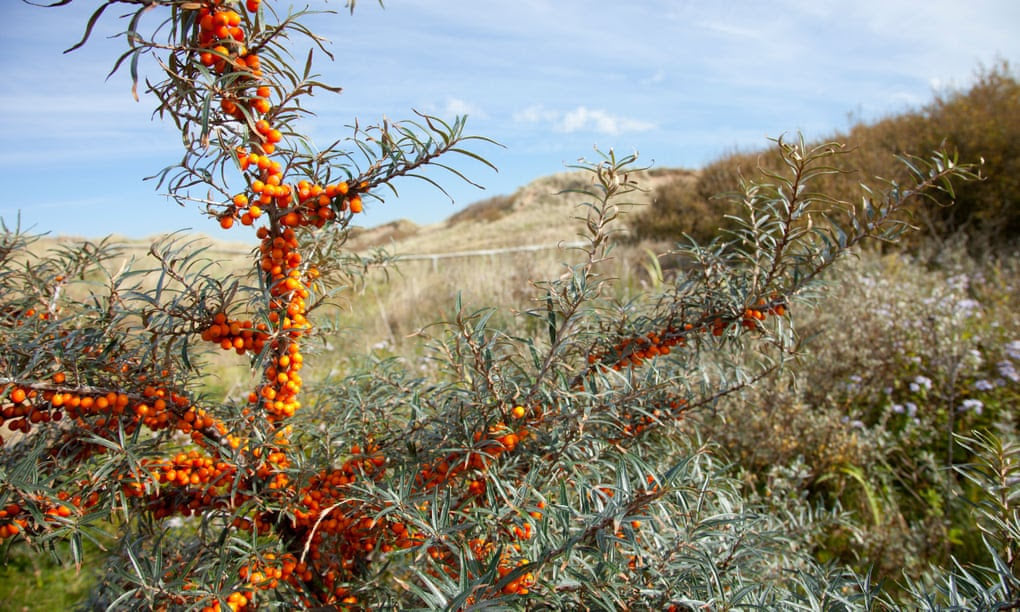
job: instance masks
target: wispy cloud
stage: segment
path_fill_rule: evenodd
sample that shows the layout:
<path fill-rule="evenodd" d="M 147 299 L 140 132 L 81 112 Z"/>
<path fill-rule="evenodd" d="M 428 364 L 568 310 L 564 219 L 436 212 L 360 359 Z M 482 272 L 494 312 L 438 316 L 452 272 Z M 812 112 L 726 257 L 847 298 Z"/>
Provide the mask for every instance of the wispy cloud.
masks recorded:
<path fill-rule="evenodd" d="M 565 133 L 590 132 L 607 135 L 648 131 L 657 127 L 654 123 L 634 118 L 615 115 L 601 109 L 591 109 L 582 105 L 568 111 L 550 110 L 537 104 L 514 113 L 513 118 L 516 123 L 545 124 L 555 131 Z"/>
<path fill-rule="evenodd" d="M 513 114 L 513 120 L 518 123 L 546 123 L 556 121 L 560 114 L 554 111 L 549 110 L 540 105 L 534 105 L 518 111 Z"/>
<path fill-rule="evenodd" d="M 472 103 L 456 97 L 452 97 L 447 99 L 441 111 L 442 117 L 447 117 L 468 115 L 476 119 L 483 119 L 488 117 L 487 113 L 480 107 Z"/>

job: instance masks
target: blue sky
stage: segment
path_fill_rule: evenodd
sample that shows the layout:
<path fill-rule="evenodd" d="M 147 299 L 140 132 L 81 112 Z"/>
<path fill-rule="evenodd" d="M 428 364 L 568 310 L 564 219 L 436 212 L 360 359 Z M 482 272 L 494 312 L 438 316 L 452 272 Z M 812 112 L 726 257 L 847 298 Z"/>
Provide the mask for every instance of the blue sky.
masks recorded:
<path fill-rule="evenodd" d="M 1004 60 L 1020 63 L 1020 1 L 801 0 L 706 2 L 679 0 L 584 1 L 580 0 L 388 0 L 385 7 L 363 0 L 351 17 L 340 2 L 309 2 L 338 12 L 316 17 L 312 26 L 331 40 L 336 62 L 317 64 L 322 80 L 345 87 L 340 97 L 315 97 L 316 116 L 305 125 L 315 140 L 323 143 L 349 135 L 348 124 L 412 117 L 412 108 L 445 117 L 468 114 L 468 132 L 490 137 L 506 147 L 479 146 L 476 150 L 498 166 L 498 173 L 471 161 L 459 165 L 485 192 L 438 173 L 433 176 L 447 186 L 455 202 L 422 182 L 397 182 L 400 197 L 370 203 L 359 223 L 370 226 L 403 217 L 422 224 L 437 222 L 477 199 L 511 192 L 536 177 L 560 171 L 581 157 L 593 158 L 593 147 L 637 153 L 646 165 L 698 167 L 728 152 L 762 147 L 770 137 L 801 130 L 809 139 L 827 137 L 856 119 L 872 120 L 921 106 L 945 88 L 966 88 L 980 68 Z M 4 32 L 0 42 L 0 155 L 6 175 L 0 218 L 38 231 L 93 237 L 114 233 L 138 238 L 185 227 L 230 239 L 250 239 L 242 229 L 225 233 L 196 209 L 178 207 L 142 178 L 180 160 L 179 138 L 170 127 L 152 118 L 153 99 L 132 100 L 127 72 L 105 78 L 124 42 L 109 36 L 124 29 L 120 7 L 111 8 L 89 45 L 69 55 L 61 52 L 79 39 L 95 0 L 76 0 L 67 7 L 44 9 L 9 0 L 0 0 Z"/>

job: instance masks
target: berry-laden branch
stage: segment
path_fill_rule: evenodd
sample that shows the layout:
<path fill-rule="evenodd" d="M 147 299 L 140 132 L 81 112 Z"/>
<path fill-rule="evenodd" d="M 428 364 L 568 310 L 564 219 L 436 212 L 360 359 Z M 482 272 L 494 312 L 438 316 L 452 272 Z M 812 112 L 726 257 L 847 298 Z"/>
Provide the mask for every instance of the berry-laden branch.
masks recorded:
<path fill-rule="evenodd" d="M 30 541 L 69 524 L 48 517 L 85 519 L 104 503 L 135 499 L 134 507 L 160 519 L 176 515 L 234 516 L 228 524 L 260 533 L 282 528 L 297 551 L 323 535 L 344 540 L 353 552 L 375 540 L 360 518 L 339 525 L 316 514 L 324 492 L 381 468 L 383 459 L 366 446 L 366 456 L 312 477 L 300 491 L 286 474 L 297 454 L 289 445 L 290 427 L 285 424 L 301 407 L 302 339 L 312 326 L 305 316 L 319 270 L 301 254 L 300 234 L 333 225 L 346 226 L 363 208 L 369 191 L 405 175 L 435 182 L 420 172 L 427 166 L 439 166 L 461 177 L 458 170 L 437 160 L 456 153 L 490 165 L 463 145 L 479 138 L 465 135 L 461 118 L 451 124 L 421 114 L 422 124 L 385 124 L 378 128 L 356 129 L 352 140 L 367 163 L 359 170 L 350 154 L 336 145 L 311 155 L 291 123 L 304 112 L 299 101 L 317 89 L 339 91 L 291 68 L 285 57 L 288 34 L 302 33 L 321 44 L 299 21 L 306 13 L 290 14 L 274 26 L 267 23 L 273 15 L 259 0 L 247 0 L 242 7 L 225 0 L 134 2 L 107 0 L 92 14 L 80 47 L 106 9 L 116 4 L 138 6 L 125 35 L 131 48 L 116 63 L 128 62 L 134 81 L 142 55 L 155 55 L 167 78 L 148 87 L 160 100 L 159 114 L 167 116 L 182 130 L 188 150 L 180 165 L 160 172 L 160 180 L 180 202 L 204 200 L 222 228 L 257 225 L 259 282 L 264 300 L 249 317 L 233 316 L 235 290 L 209 284 L 196 287 L 178 269 L 190 255 L 161 254 L 162 276 L 180 286 L 171 304 L 160 303 L 162 279 L 154 300 L 137 287 L 133 292 L 150 302 L 140 324 L 151 331 L 150 351 L 119 348 L 114 338 L 104 346 L 84 346 L 74 331 L 60 330 L 59 350 L 76 355 L 75 364 L 59 363 L 46 382 L 37 377 L 30 353 L 17 354 L 21 368 L 5 360 L 1 423 L 31 442 L 34 426 L 57 425 L 46 455 L 79 462 L 114 451 L 133 456 L 130 445 L 142 443 L 148 456 L 127 461 L 125 471 L 90 480 L 87 497 L 30 493 L 8 483 L 2 493 L 7 502 L 0 523 L 3 538 L 26 532 Z M 223 349 L 254 357 L 262 366 L 261 380 L 248 396 L 249 406 L 225 421 L 211 416 L 179 383 L 165 384 L 179 375 L 170 369 L 153 369 L 158 344 L 196 334 Z M 336 583 L 349 570 L 350 553 L 307 565 L 283 565 L 278 579 L 301 586 L 303 603 L 354 603 Z M 170 10 L 163 28 L 170 33 L 166 42 L 145 39 L 141 33 L 142 18 L 160 8 Z M 209 599 L 211 607 L 253 608 L 256 598 L 252 590 Z M 15 325 L 51 323 L 51 312 L 29 308 L 9 314 Z M 161 433 L 171 429 L 188 435 L 194 449 L 165 454 L 181 441 Z M 138 327 L 127 312 L 110 325 L 110 337 Z M 257 590 L 270 587 L 258 572 L 241 572 L 239 581 Z M 222 201 L 191 197 L 189 189 L 200 186 L 227 195 Z M 56 488 L 83 484 L 52 474 L 49 482 Z M 125 304 L 111 292 L 109 313 L 120 313 Z M 244 188 L 229 192 L 227 184 L 241 179 Z"/>

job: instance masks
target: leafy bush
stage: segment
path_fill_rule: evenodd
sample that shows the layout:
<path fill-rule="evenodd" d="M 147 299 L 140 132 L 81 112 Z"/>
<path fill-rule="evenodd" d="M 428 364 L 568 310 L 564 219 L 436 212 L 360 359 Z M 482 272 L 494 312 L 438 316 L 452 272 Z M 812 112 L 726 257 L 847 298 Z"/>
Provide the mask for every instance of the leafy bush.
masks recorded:
<path fill-rule="evenodd" d="M 360 283 L 370 262 L 343 252 L 346 227 L 378 188 L 459 154 L 481 161 L 460 119 L 447 123 L 432 117 L 356 130 L 349 140 L 314 153 L 297 129 L 303 96 L 327 87 L 289 64 L 286 35 L 311 34 L 301 10 L 280 19 L 258 0 L 236 13 L 233 2 L 163 0 L 140 7 L 130 24 L 128 59 L 159 52 L 166 74 L 149 89 L 184 135 L 185 158 L 161 174 L 162 183 L 185 204 L 200 190 L 209 215 L 224 229 L 251 226 L 260 241 L 249 272 L 230 273 L 178 236 L 153 245 L 147 264 L 110 265 L 117 253 L 103 242 L 37 253 L 30 237 L 5 227 L 0 237 L 0 417 L 10 432 L 1 449 L 0 534 L 7 548 L 61 551 L 80 560 L 86 539 L 109 549 L 108 568 L 84 605 L 105 609 L 403 608 L 647 608 L 671 610 L 752 605 L 843 609 L 880 601 L 866 578 L 814 559 L 812 545 L 840 516 L 821 510 L 750 503 L 689 418 L 792 365 L 800 347 L 792 313 L 814 300 L 822 276 L 866 239 L 895 239 L 905 227 L 896 217 L 914 200 L 953 189 L 949 180 L 974 177 L 945 152 L 912 161 L 913 183 L 848 206 L 810 187 L 832 173 L 839 146 L 777 142 L 782 170 L 744 187 L 730 241 L 678 246 L 684 273 L 626 301 L 614 299 L 613 281 L 599 267 L 610 256 L 621 207 L 635 188 L 628 172 L 635 160 L 609 154 L 582 167 L 589 173 L 579 213 L 585 244 L 561 275 L 535 286 L 532 333 L 510 334 L 495 326 L 491 310 L 455 309 L 450 321 L 432 327 L 429 350 L 436 366 L 422 374 L 396 360 L 365 359 L 348 375 L 334 374 L 314 350 L 323 333 L 309 321 L 344 288 Z M 218 348 L 249 363 L 248 391 L 222 400 L 204 392 L 211 352 Z M 988 504 L 990 550 L 1013 552 L 1011 479 Z M 1000 565 L 972 582 L 991 603 L 1016 592 L 981 580 L 1003 579 Z M 146 39 L 142 18 L 165 8 L 165 21 Z"/>
<path fill-rule="evenodd" d="M 699 432 L 728 449 L 755 494 L 767 494 L 776 488 L 805 491 L 810 502 L 852 513 L 853 521 L 817 544 L 824 555 L 868 567 L 879 577 L 895 580 L 904 572 L 918 579 L 931 563 L 948 564 L 951 556 L 972 563 L 984 558 L 984 547 L 971 527 L 977 518 L 966 500 L 975 494 L 950 474 L 975 457 L 962 446 L 951 442 L 958 433 L 1017 429 L 1014 407 L 1020 399 L 1014 363 L 1020 322 L 1012 305 L 1020 295 L 1020 273 L 1012 256 L 975 262 L 958 249 L 943 252 L 935 269 L 917 259 L 898 254 L 864 253 L 840 267 L 838 284 L 829 285 L 820 307 L 800 315 L 800 333 L 814 337 L 783 384 L 761 385 L 699 420 Z M 790 482 L 790 465 L 800 465 L 799 480 Z"/>

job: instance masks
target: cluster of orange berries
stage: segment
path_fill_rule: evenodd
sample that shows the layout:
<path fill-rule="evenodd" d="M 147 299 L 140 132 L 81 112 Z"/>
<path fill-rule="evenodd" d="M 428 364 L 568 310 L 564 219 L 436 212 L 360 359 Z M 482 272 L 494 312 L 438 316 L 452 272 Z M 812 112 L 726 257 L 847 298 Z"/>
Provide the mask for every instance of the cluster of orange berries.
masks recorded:
<path fill-rule="evenodd" d="M 593 353 L 587 358 L 590 365 L 601 363 L 616 371 L 631 367 L 641 367 L 647 359 L 670 354 L 672 347 L 684 345 L 689 334 L 699 331 L 710 332 L 714 337 L 722 336 L 725 331 L 734 321 L 732 317 L 716 316 L 708 323 L 696 327 L 690 323 L 685 324 L 680 328 L 670 325 L 661 332 L 650 332 L 646 335 L 633 338 L 626 338 L 604 353 Z M 754 306 L 746 307 L 739 320 L 744 329 L 756 329 L 758 324 L 766 319 L 766 315 L 783 316 L 786 312 L 785 302 L 773 294 L 771 300 L 759 299 Z"/>
<path fill-rule="evenodd" d="M 514 543 L 508 547 L 502 548 L 497 565 L 498 578 L 502 580 L 513 571 L 530 565 L 530 560 L 523 558 L 515 558 L 516 554 L 520 552 L 520 544 Z M 531 571 L 519 570 L 519 574 L 507 582 L 500 590 L 504 595 L 527 595 L 537 582 L 534 575 Z M 484 561 L 490 558 L 498 549 L 497 545 L 487 539 L 476 538 L 469 541 L 469 545 L 476 559 Z M 447 572 L 454 576 L 461 570 L 452 564 L 453 559 L 451 555 L 440 552 L 438 547 L 430 547 L 429 552 L 433 559 L 447 561 Z M 473 597 L 468 599 L 468 605 L 476 603 Z"/>
<path fill-rule="evenodd" d="M 311 266 L 303 276 L 299 268 L 301 261 L 296 234 L 292 228 L 286 227 L 277 237 L 267 228 L 260 228 L 257 234 L 260 238 L 261 268 L 268 277 L 271 297 L 269 318 L 270 322 L 286 335 L 276 341 L 273 362 L 264 372 L 264 381 L 259 391 L 249 394 L 249 402 L 254 403 L 261 401 L 268 418 L 275 421 L 292 416 L 301 407 L 297 397 L 302 385 L 302 380 L 299 372 L 304 365 L 297 341 L 310 326 L 305 317 L 309 292 L 306 281 L 310 282 L 318 277 L 318 270 Z"/>
<path fill-rule="evenodd" d="M 416 476 L 416 484 L 426 489 L 433 489 L 448 483 L 466 472 L 472 471 L 477 476 L 468 481 L 466 489 L 467 494 L 472 497 L 480 497 L 484 495 L 486 488 L 485 480 L 479 475 L 502 454 L 514 451 L 517 447 L 529 434 L 529 429 L 523 425 L 515 430 L 504 423 L 500 422 L 489 427 L 485 435 L 479 431 L 474 433 L 473 440 L 480 450 L 468 452 L 452 452 L 434 464 L 426 463 Z M 527 410 L 521 406 L 513 408 L 512 415 L 516 418 L 523 418 Z"/>
<path fill-rule="evenodd" d="M 147 385 L 139 396 L 122 392 L 64 387 L 68 379 L 64 372 L 55 372 L 51 378 L 52 384 L 31 386 L 11 384 L 8 389 L 0 388 L 0 394 L 7 392 L 7 398 L 0 401 L 0 425 L 6 424 L 8 429 L 28 434 L 34 424 L 63 420 L 65 414 L 81 428 L 98 431 L 123 418 L 125 431 L 130 434 L 141 424 L 152 430 L 159 430 L 172 426 L 187 434 L 198 434 L 201 430 L 212 429 L 223 435 L 227 429 L 201 409 L 191 405 L 187 397 L 165 389 Z M 86 421 L 85 417 L 98 417 Z"/>
<path fill-rule="evenodd" d="M 250 226 L 271 207 L 279 210 L 278 221 L 280 225 L 292 228 L 307 226 L 319 228 L 337 217 L 335 210 L 359 213 L 363 211 L 363 201 L 359 191 L 367 190 L 367 183 L 360 183 L 355 190 L 346 181 L 325 185 L 302 180 L 293 185 L 285 184 L 282 165 L 268 157 L 282 137 L 281 131 L 273 128 L 265 118 L 255 122 L 255 129 L 261 140 L 256 146 L 261 152 L 250 152 L 243 148 L 235 150 L 240 170 L 251 172 L 250 188 L 252 195 L 241 193 L 235 195 L 219 218 L 220 226 L 226 230 L 232 227 L 235 219 L 240 219 L 242 225 Z"/>
<path fill-rule="evenodd" d="M 402 522 L 385 517 L 372 518 L 377 508 L 368 507 L 363 504 L 347 504 L 348 486 L 359 478 L 381 478 L 385 469 L 386 459 L 370 442 L 364 449 L 356 445 L 351 450 L 352 456 L 338 468 L 326 470 L 314 476 L 298 493 L 298 501 L 294 510 L 294 528 L 303 534 L 308 543 L 308 556 L 317 575 L 321 576 L 333 601 L 322 602 L 349 604 L 357 602 L 341 583 L 345 577 L 350 575 L 357 562 L 377 549 L 384 553 L 419 545 L 423 539 L 411 533 Z"/>
<path fill-rule="evenodd" d="M 655 408 L 648 412 L 631 412 L 626 410 L 621 413 L 623 424 L 621 429 L 622 437 L 629 438 L 637 436 L 664 418 L 682 419 L 687 402 L 680 397 L 669 401 L 662 407 L 666 409 Z M 612 443 L 618 442 L 620 438 L 608 440 Z"/>
<path fill-rule="evenodd" d="M 151 501 L 149 508 L 157 519 L 179 513 L 190 515 L 204 508 L 213 507 L 232 483 L 237 470 L 235 466 L 223 461 L 204 456 L 198 450 L 192 450 L 186 453 L 182 452 L 168 460 L 147 460 L 143 462 L 144 469 L 151 474 L 154 482 L 162 485 L 162 494 Z M 127 495 L 138 495 L 144 492 L 144 487 L 139 488 L 135 483 L 137 479 L 125 488 Z M 243 503 L 243 496 L 236 496 L 235 504 Z M 170 493 L 169 489 L 175 489 L 174 494 Z"/>
<path fill-rule="evenodd" d="M 62 420 L 64 414 L 59 410 L 50 410 L 47 403 L 36 403 L 28 400 L 35 400 L 38 395 L 37 391 L 27 386 L 11 385 L 0 388 L 0 394 L 6 392 L 8 397 L 0 403 L 0 426 L 6 425 L 10 431 L 19 431 L 26 434 L 31 430 L 33 424 Z M 0 438 L 0 445 L 4 440 Z"/>
<path fill-rule="evenodd" d="M 308 565 L 294 563 L 293 558 L 285 555 L 279 564 L 255 564 L 242 572 L 242 577 L 254 591 L 274 588 L 282 582 L 296 584 L 298 580 L 308 583 L 314 575 L 325 587 L 319 597 L 321 605 L 356 606 L 359 600 L 347 589 L 346 581 L 353 578 L 357 567 L 376 551 L 383 553 L 424 546 L 426 538 L 397 519 L 386 515 L 379 516 L 381 508 L 349 503 L 348 486 L 360 478 L 382 478 L 387 461 L 375 445 L 370 443 L 364 448 L 352 446 L 351 455 L 339 468 L 326 470 L 315 476 L 297 493 L 297 502 L 292 508 L 294 519 L 290 527 L 297 535 L 297 541 L 308 542 Z M 526 594 L 534 583 L 534 576 L 526 571 L 506 584 L 501 591 L 506 594 Z M 505 576 L 526 562 L 509 556 L 520 553 L 520 544 L 512 543 L 504 552 L 500 562 L 500 577 Z M 524 541 L 532 536 L 532 522 L 512 521 L 506 528 L 509 537 Z M 515 432 L 493 428 L 489 433 L 508 451 L 517 445 Z M 237 518 L 236 527 L 267 532 L 273 527 L 268 520 L 257 516 L 254 522 Z M 492 554 L 496 547 L 478 538 L 472 542 L 472 549 L 481 558 Z M 426 551 L 434 560 L 443 561 L 449 555 L 439 546 L 430 546 Z M 543 518 L 540 509 L 529 513 L 533 521 Z M 272 462 L 272 454 L 285 455 L 275 450 L 267 459 Z M 245 596 L 251 603 L 252 591 Z M 538 508 L 543 509 L 546 504 L 539 502 Z"/>
<path fill-rule="evenodd" d="M 241 567 L 239 571 L 240 579 L 248 584 L 250 589 L 233 591 L 226 598 L 227 608 L 234 612 L 244 612 L 257 609 L 258 592 L 276 589 L 284 582 L 296 585 L 299 581 L 310 582 L 314 579 L 314 575 L 307 564 L 299 561 L 290 553 L 282 555 L 278 558 L 274 553 L 266 553 L 261 560 L 256 560 Z M 222 607 L 218 600 L 200 609 L 204 612 L 222 612 Z M 310 602 L 304 600 L 303 607 L 310 607 Z"/>
<path fill-rule="evenodd" d="M 767 315 L 782 316 L 786 314 L 786 307 L 784 302 L 778 300 L 774 295 L 772 301 L 768 301 L 761 297 L 753 307 L 748 307 L 744 311 L 741 318 L 741 325 L 747 329 L 753 329 L 757 328 L 758 323 L 764 321 Z"/>
<path fill-rule="evenodd" d="M 470 539 L 468 545 L 475 559 L 482 562 L 483 566 L 489 566 L 493 556 L 498 553 L 497 570 L 499 579 L 503 579 L 517 568 L 527 566 L 531 562 L 520 556 L 522 548 L 519 542 L 532 538 L 532 522 L 515 520 L 500 529 L 512 541 L 507 545 L 493 538 L 493 534 Z M 432 545 L 425 550 L 431 559 L 442 564 L 443 571 L 451 577 L 457 578 L 462 569 L 457 558 L 447 547 Z M 535 576 L 530 572 L 521 572 L 500 589 L 503 594 L 527 595 L 535 583 Z M 532 520 L 542 520 L 545 501 L 539 501 L 535 507 L 539 508 L 528 513 Z M 468 597 L 468 605 L 476 602 L 474 597 Z M 430 574 L 437 576 L 439 572 L 428 570 Z M 520 515 L 521 511 L 517 509 L 516 514 Z M 469 573 L 469 577 L 475 577 Z"/>
<path fill-rule="evenodd" d="M 254 604 L 254 593 L 250 591 L 246 592 L 235 591 L 229 594 L 226 600 L 227 608 L 233 612 L 245 612 L 254 608 L 250 607 Z M 202 612 L 222 612 L 222 607 L 219 601 L 215 601 L 210 605 L 201 608 Z M 181 606 L 185 602 L 181 602 Z"/>
<path fill-rule="evenodd" d="M 269 158 L 284 135 L 269 121 L 271 88 L 266 85 L 258 85 L 251 96 L 242 101 L 248 104 L 248 115 L 240 109 L 241 100 L 223 96 L 220 103 L 225 111 L 253 127 L 251 151 L 239 147 L 235 152 L 240 171 L 249 173 L 249 193 L 237 193 L 219 216 L 220 226 L 228 230 L 238 218 L 242 225 L 250 225 L 271 210 L 269 226 L 259 228 L 261 267 L 266 274 L 272 297 L 269 306 L 269 324 L 285 335 L 273 341 L 273 363 L 266 368 L 262 385 L 249 395 L 249 401 L 262 406 L 271 421 L 291 417 L 300 406 L 297 396 L 301 386 L 299 371 L 303 361 L 296 341 L 309 326 L 305 316 L 308 285 L 318 277 L 318 271 L 312 267 L 302 273 L 295 228 L 306 226 L 321 227 L 336 216 L 336 210 L 358 213 L 363 209 L 361 196 L 344 181 L 324 186 L 302 180 L 293 185 L 285 184 L 282 164 Z M 262 76 L 257 57 L 245 49 L 242 16 L 214 1 L 199 9 L 199 45 L 206 50 L 200 57 L 201 62 L 222 72 L 232 66 L 246 78 L 258 79 Z M 203 332 L 203 338 L 239 353 L 261 352 L 270 336 L 269 325 L 230 320 L 218 313 L 211 326 Z M 258 11 L 258 2 L 247 2 L 248 11 Z"/>
<path fill-rule="evenodd" d="M 296 234 L 291 228 L 284 229 L 279 236 L 272 236 L 271 229 L 263 227 L 259 230 L 262 271 L 269 277 L 271 297 L 268 318 L 271 324 L 286 335 L 270 340 L 270 327 L 264 323 L 253 324 L 247 320 L 231 320 L 223 312 L 214 315 L 212 324 L 202 332 L 202 339 L 219 344 L 225 350 L 234 349 L 239 355 L 248 352 L 261 353 L 268 341 L 273 349 L 272 363 L 264 370 L 264 381 L 259 389 L 250 393 L 248 399 L 251 404 L 261 403 L 269 419 L 275 421 L 292 416 L 300 406 L 297 397 L 303 383 L 299 372 L 304 365 L 297 341 L 310 326 L 305 316 L 309 291 L 305 283 L 314 280 L 318 275 L 316 268 L 309 268 L 303 276 L 299 268 L 301 261 Z"/>
<path fill-rule="evenodd" d="M 292 465 L 288 456 L 281 448 L 266 447 L 268 452 L 263 453 L 259 448 L 253 453 L 258 457 L 265 455 L 265 460 L 258 465 L 255 471 L 255 477 L 270 490 L 284 490 L 290 482 L 286 470 Z"/>
<path fill-rule="evenodd" d="M 525 571 L 521 573 L 501 588 L 502 593 L 516 595 L 527 595 L 536 582 L 534 575 L 530 572 Z M 531 564 L 527 559 L 518 559 L 516 563 L 502 562 L 498 565 L 497 571 L 501 579 L 516 569 Z"/>
<path fill-rule="evenodd" d="M 55 500 L 41 496 L 36 497 L 33 501 L 41 511 L 44 518 L 47 522 L 58 522 L 84 510 L 95 506 L 99 500 L 99 493 L 93 492 L 84 498 L 80 495 L 72 495 L 62 491 L 57 494 Z M 12 502 L 0 509 L 0 540 L 17 535 L 31 526 L 33 520 L 30 512 L 19 504 Z"/>
<path fill-rule="evenodd" d="M 201 338 L 206 341 L 218 344 L 224 350 L 235 350 L 239 355 L 248 352 L 261 352 L 268 336 L 268 326 L 262 322 L 254 326 L 251 320 L 229 320 L 225 313 L 219 312 L 214 315 L 212 324 L 202 332 Z"/>
<path fill-rule="evenodd" d="M 358 601 L 349 591 L 344 581 L 351 578 L 358 564 L 377 551 L 383 553 L 423 546 L 426 538 L 397 519 L 377 515 L 380 509 L 358 504 L 348 504 L 348 487 L 360 478 L 380 479 L 384 474 L 387 458 L 370 442 L 363 447 L 356 445 L 351 448 L 351 457 L 338 467 L 326 470 L 314 476 L 297 493 L 291 528 L 300 535 L 298 539 L 308 544 L 309 570 L 321 579 L 325 588 L 322 603 L 329 605 L 356 605 Z M 415 483 L 425 491 L 447 483 L 470 470 L 477 475 L 467 481 L 465 491 L 469 497 L 480 498 L 485 492 L 485 480 L 481 473 L 501 454 L 513 451 L 528 434 L 527 427 L 512 428 L 503 423 L 497 423 L 474 437 L 478 452 L 453 453 L 433 466 L 425 466 Z M 503 593 L 525 594 L 534 583 L 534 576 L 525 572 L 504 586 Z M 532 524 L 528 521 L 517 521 L 507 526 L 509 536 L 522 541 L 532 537 Z M 238 527 L 267 531 L 272 527 L 257 516 L 254 522 L 241 518 Z M 506 575 L 523 562 L 503 559 L 500 576 Z M 523 406 L 517 406 L 509 413 L 516 419 L 523 419 L 529 412 Z M 426 552 L 436 560 L 443 560 L 441 547 L 431 546 Z M 543 516 L 539 510 L 529 513 L 536 521 Z M 513 543 L 510 548 L 519 551 L 519 544 Z M 480 547 L 475 554 L 482 555 L 484 551 Z"/>
<path fill-rule="evenodd" d="M 293 582 L 299 580 L 308 582 L 314 579 L 314 575 L 307 563 L 298 561 L 293 554 L 288 553 L 281 555 L 278 560 L 274 553 L 266 553 L 260 561 L 254 561 L 250 564 L 242 566 L 239 572 L 240 578 L 248 582 L 254 589 L 265 590 L 277 588 L 281 582 Z"/>
<path fill-rule="evenodd" d="M 213 0 L 209 4 L 198 9 L 198 46 L 203 50 L 199 55 L 199 60 L 204 66 L 212 68 L 220 75 L 230 69 L 249 72 L 251 76 L 256 78 L 262 76 L 257 55 L 248 51 L 245 45 L 246 33 L 240 26 L 243 19 L 242 15 L 231 9 L 221 6 L 220 0 Z"/>
<path fill-rule="evenodd" d="M 309 225 L 321 227 L 336 216 L 332 203 L 336 200 L 338 209 L 359 213 L 363 208 L 361 197 L 356 193 L 350 193 L 346 182 L 323 186 L 302 181 L 293 186 L 283 184 L 283 169 L 280 163 L 269 158 L 283 137 L 282 132 L 273 126 L 266 117 L 272 110 L 271 98 L 272 90 L 268 85 L 256 85 L 254 94 L 241 99 L 231 95 L 224 95 L 220 101 L 222 112 L 254 127 L 252 152 L 240 148 L 235 152 L 241 171 L 252 171 L 250 186 L 253 197 L 243 193 L 236 194 L 219 217 L 220 226 L 228 230 L 238 218 L 243 225 L 252 225 L 268 206 L 275 205 L 281 212 L 277 221 L 288 228 Z M 199 9 L 198 45 L 205 50 L 199 56 L 201 63 L 221 74 L 231 68 L 246 79 L 259 80 L 263 74 L 258 56 L 244 47 L 245 33 L 240 26 L 243 18 L 239 13 L 214 2 Z M 258 10 L 258 2 L 248 2 L 247 8 L 253 12 Z"/>
<path fill-rule="evenodd" d="M 299 351 L 299 345 L 292 341 L 287 344 L 287 349 L 274 357 L 274 365 L 267 367 L 264 373 L 264 382 L 258 391 L 251 392 L 248 398 L 250 403 L 257 404 L 260 400 L 269 421 L 278 421 L 293 416 L 300 407 L 298 395 L 303 382 L 299 372 L 303 365 L 303 357 Z"/>
<path fill-rule="evenodd" d="M 23 514 L 22 509 L 17 503 L 10 503 L 0 510 L 0 540 L 15 536 L 28 526 L 28 520 L 27 515 Z"/>
<path fill-rule="evenodd" d="M 34 308 L 29 308 L 23 310 L 19 309 L 10 308 L 0 314 L 0 320 L 6 319 L 11 322 L 16 326 L 21 326 L 28 322 L 35 320 L 44 321 L 51 319 L 51 314 L 47 311 L 38 311 Z M 58 282 L 63 278 L 58 277 Z"/>
<path fill-rule="evenodd" d="M 684 334 L 677 333 L 675 328 L 669 327 L 661 334 L 654 332 L 650 332 L 645 336 L 624 339 L 613 347 L 606 354 L 593 354 L 588 357 L 589 364 L 594 364 L 601 361 L 605 363 L 608 358 L 612 362 L 611 369 L 618 371 L 627 367 L 640 367 L 645 360 L 653 358 L 657 356 L 670 354 L 672 347 L 685 344 Z"/>

